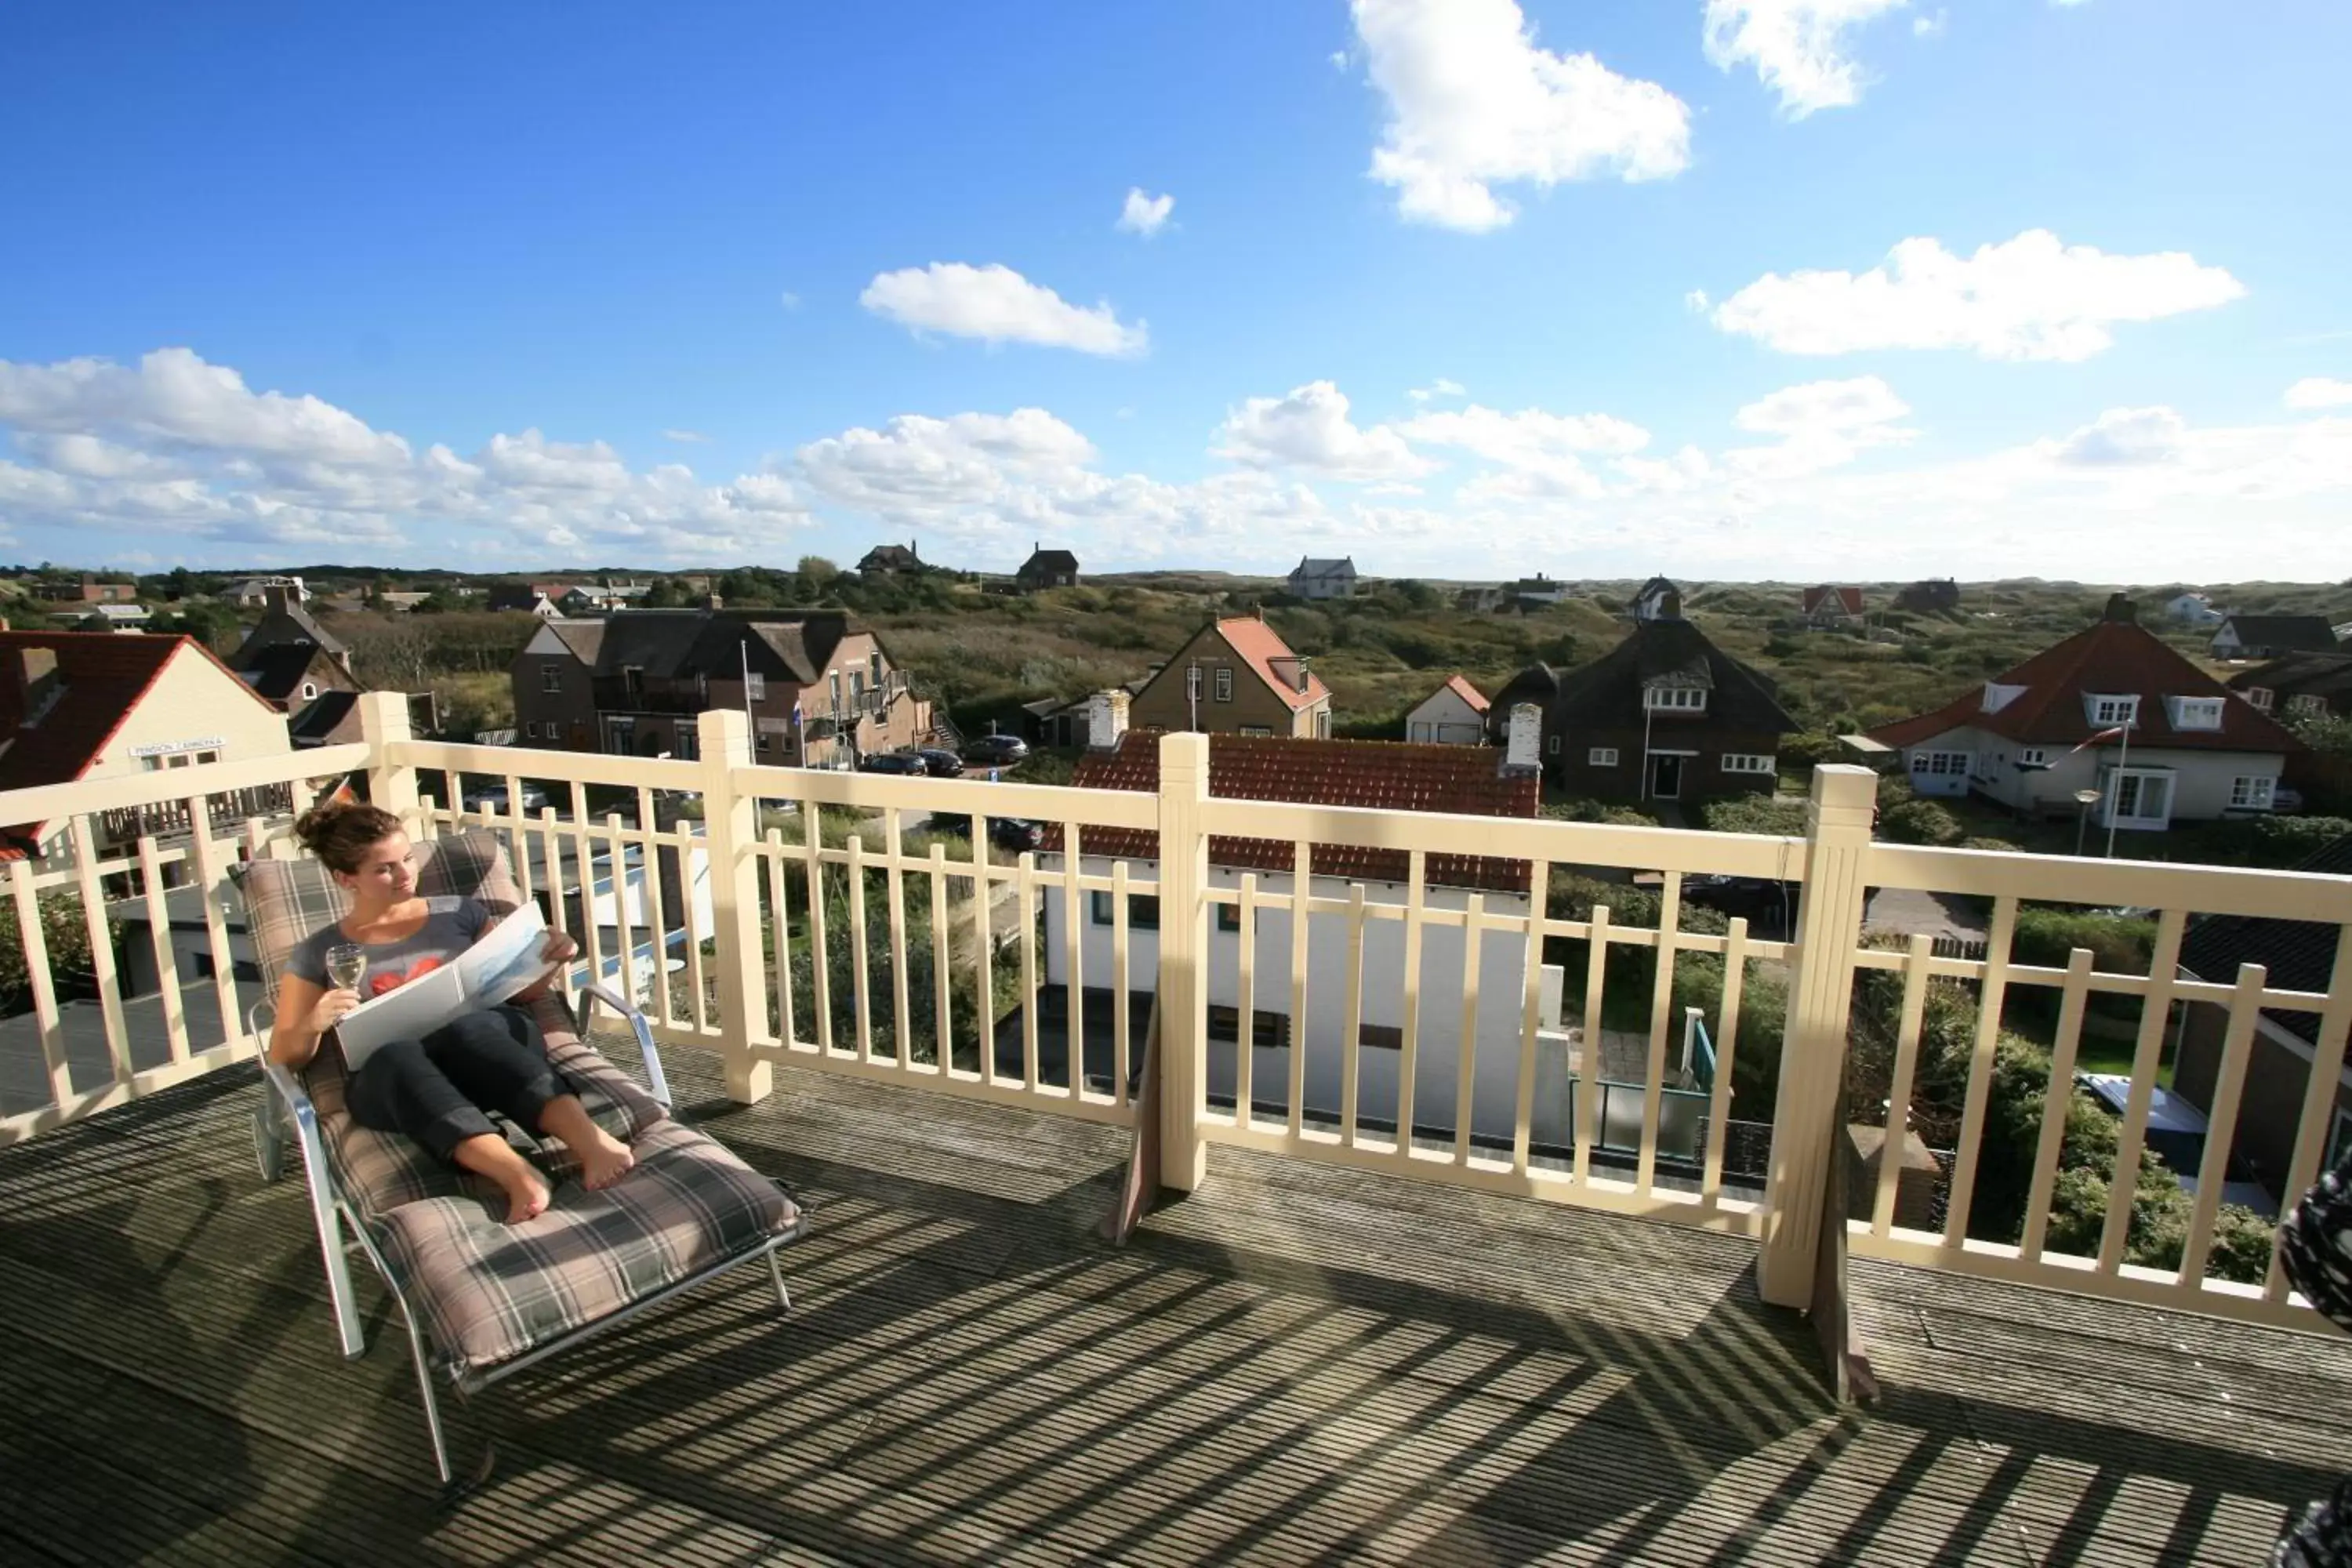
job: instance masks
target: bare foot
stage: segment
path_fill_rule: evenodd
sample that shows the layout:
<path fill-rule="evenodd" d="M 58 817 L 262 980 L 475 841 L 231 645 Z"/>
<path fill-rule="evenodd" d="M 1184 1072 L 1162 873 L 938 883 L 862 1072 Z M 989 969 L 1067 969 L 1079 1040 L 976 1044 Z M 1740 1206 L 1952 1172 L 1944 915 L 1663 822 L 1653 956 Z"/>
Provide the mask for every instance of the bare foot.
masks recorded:
<path fill-rule="evenodd" d="M 509 1199 L 509 1224 L 520 1224 L 538 1216 L 546 1211 L 551 1200 L 551 1189 L 546 1177 L 527 1161 L 518 1161 L 514 1174 L 500 1176 L 500 1184 Z"/>
<path fill-rule="evenodd" d="M 571 1146 L 582 1167 L 582 1185 L 588 1190 L 597 1190 L 611 1185 L 635 1165 L 633 1150 L 599 1128 L 593 1128 L 593 1138 Z"/>

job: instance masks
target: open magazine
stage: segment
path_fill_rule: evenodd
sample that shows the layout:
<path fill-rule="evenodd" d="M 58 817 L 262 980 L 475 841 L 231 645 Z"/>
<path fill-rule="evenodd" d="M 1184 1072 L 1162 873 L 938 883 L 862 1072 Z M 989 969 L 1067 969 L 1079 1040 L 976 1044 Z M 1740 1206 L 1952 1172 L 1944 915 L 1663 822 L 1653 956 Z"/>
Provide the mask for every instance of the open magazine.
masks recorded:
<path fill-rule="evenodd" d="M 468 1013 L 498 1005 L 540 981 L 555 967 L 542 956 L 548 930 L 536 904 L 527 900 L 457 958 L 356 1007 L 339 1021 L 336 1031 L 347 1067 L 355 1071 L 375 1049 L 392 1039 L 420 1038 Z"/>

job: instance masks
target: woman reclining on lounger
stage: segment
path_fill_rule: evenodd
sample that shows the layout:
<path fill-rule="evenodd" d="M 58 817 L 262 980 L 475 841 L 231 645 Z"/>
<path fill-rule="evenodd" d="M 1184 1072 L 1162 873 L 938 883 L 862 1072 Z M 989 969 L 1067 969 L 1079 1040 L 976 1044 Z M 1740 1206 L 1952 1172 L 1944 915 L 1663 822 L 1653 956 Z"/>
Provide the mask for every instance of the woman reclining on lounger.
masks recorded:
<path fill-rule="evenodd" d="M 599 1128 L 546 1055 L 543 1037 L 528 1006 L 550 984 L 543 981 L 505 1005 L 468 1014 L 417 1040 L 392 1040 L 375 1049 L 350 1077 L 346 1104 L 360 1126 L 411 1136 L 437 1156 L 497 1183 L 509 1200 L 509 1223 L 543 1213 L 551 1197 L 548 1178 L 498 1131 L 486 1111 L 499 1110 L 524 1128 L 559 1138 L 581 1163 L 583 1185 L 594 1190 L 614 1182 L 634 1163 L 631 1150 Z M 496 914 L 479 900 L 416 897 L 410 844 L 398 818 L 379 807 L 325 804 L 306 813 L 294 826 L 298 838 L 327 866 L 353 900 L 343 919 L 306 938 L 290 954 L 278 994 L 271 1058 L 297 1069 L 310 1062 L 323 1036 L 362 1001 L 358 992 L 330 980 L 329 952 L 346 944 L 364 948 L 369 984 L 385 990 L 449 961 L 477 942 L 496 921 Z M 551 931 L 543 954 L 551 964 L 568 961 L 579 951 L 570 937 Z"/>

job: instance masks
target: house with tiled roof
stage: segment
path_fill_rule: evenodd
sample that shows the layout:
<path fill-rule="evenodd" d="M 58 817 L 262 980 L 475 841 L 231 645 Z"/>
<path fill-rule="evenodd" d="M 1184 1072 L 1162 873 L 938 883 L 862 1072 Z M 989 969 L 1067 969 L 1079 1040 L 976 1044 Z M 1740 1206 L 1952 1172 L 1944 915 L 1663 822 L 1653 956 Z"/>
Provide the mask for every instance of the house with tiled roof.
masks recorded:
<path fill-rule="evenodd" d="M 1349 917 L 1342 911 L 1308 917 L 1303 1014 L 1294 1018 L 1292 915 L 1286 910 L 1253 907 L 1250 923 L 1255 983 L 1246 1020 L 1239 984 L 1245 920 L 1237 902 L 1244 877 L 1257 897 L 1286 901 L 1297 872 L 1293 843 L 1218 835 L 1208 843 L 1209 885 L 1216 901 L 1205 932 L 1210 1098 L 1231 1102 L 1243 1039 L 1250 1041 L 1253 1079 L 1275 1100 L 1286 1097 L 1293 1047 L 1301 1049 L 1305 1115 L 1328 1123 L 1341 1112 L 1343 1030 L 1356 1022 L 1360 1122 L 1394 1125 L 1403 1037 L 1408 943 L 1419 944 L 1416 1123 L 1453 1126 L 1466 953 L 1462 926 L 1428 922 L 1410 938 L 1393 910 L 1405 903 L 1413 868 L 1406 851 L 1327 844 L 1309 847 L 1310 897 L 1345 906 L 1359 887 L 1367 906 L 1391 912 L 1363 921 L 1360 963 L 1348 961 Z M 1538 813 L 1540 781 L 1489 749 L 1352 741 L 1290 740 L 1218 733 L 1207 737 L 1212 797 L 1527 819 Z M 1474 1129 L 1482 1136 L 1511 1137 L 1527 971 L 1525 934 L 1490 930 L 1478 939 L 1479 994 L 1506 1001 L 1480 1009 L 1475 1041 Z M 1123 912 L 1100 890 L 1083 895 L 1077 911 L 1079 988 L 1097 994 L 1088 1012 L 1107 1009 L 1118 947 L 1125 942 L 1129 986 L 1148 994 L 1157 983 L 1160 907 L 1150 896 L 1133 897 Z M 1494 916 L 1528 914 L 1531 866 L 1520 858 L 1431 854 L 1423 862 L 1423 908 L 1461 911 L 1474 896 Z M 1160 734 L 1129 730 L 1113 749 L 1090 753 L 1076 766 L 1074 787 L 1149 792 L 1159 789 Z M 1157 835 L 1149 829 L 1082 828 L 1082 875 L 1108 879 L 1119 861 L 1139 882 L 1157 879 Z M 1048 991 L 1069 982 L 1069 916 L 1057 879 L 1043 880 Z M 1538 1143 L 1566 1142 L 1566 1094 L 1539 1095 Z M 1564 1036 L 1539 1039 L 1538 1077 L 1548 1086 L 1565 1081 Z M 1545 968 L 1538 991 L 1542 1018 L 1558 1020 L 1560 972 Z"/>
<path fill-rule="evenodd" d="M 1656 575 L 1643 584 L 1632 600 L 1631 612 L 1636 622 L 1682 618 L 1681 594 L 1676 584 L 1662 575 Z"/>
<path fill-rule="evenodd" d="M 2288 1195 L 2285 1180 L 2298 1136 L 2309 1083 L 2327 1032 L 2319 1015 L 2263 1009 L 2248 1045 L 2231 1150 L 2232 1163 L 2268 1194 L 2273 1214 Z M 2335 925 L 2247 916 L 2203 916 L 2189 922 L 2182 944 L 2179 968 L 2187 976 L 2223 985 L 2235 983 L 2242 963 L 2261 964 L 2273 990 L 2326 994 L 2330 988 L 2342 933 Z M 2222 1077 L 2229 1023 L 2228 1006 L 2202 1000 L 2184 1002 L 2175 1039 L 2174 1095 L 2210 1116 Z M 2319 1171 L 2333 1169 L 2352 1149 L 2352 1066 L 2336 1062 L 2336 1087 L 2322 1127 Z M 2352 877 L 2352 835 L 2329 843 L 2295 870 L 2320 875 Z"/>
<path fill-rule="evenodd" d="M 1301 600 L 1317 601 L 1350 597 L 1358 591 L 1359 574 L 1351 558 L 1320 558 L 1302 557 L 1300 563 L 1286 577 L 1287 593 Z"/>
<path fill-rule="evenodd" d="M 2260 711 L 2283 718 L 2352 717 L 2352 647 L 2341 652 L 2292 654 L 2231 676 L 2226 686 Z"/>
<path fill-rule="evenodd" d="M 1799 727 L 1779 701 L 1772 679 L 1722 650 L 1677 611 L 1678 595 L 1668 588 L 1656 616 L 1636 620 L 1625 639 L 1602 658 L 1564 673 L 1540 664 L 1521 671 L 1496 695 L 1489 717 L 1490 739 L 1499 742 L 1507 715 L 1520 703 L 1534 703 L 1542 712 L 1541 760 L 1545 773 L 1568 794 L 1601 800 L 1698 801 L 1776 789 L 1780 739 Z"/>
<path fill-rule="evenodd" d="M 914 541 L 903 545 L 889 542 L 873 547 L 860 559 L 855 569 L 861 579 L 873 580 L 898 576 L 919 575 L 930 569 L 919 558 Z"/>
<path fill-rule="evenodd" d="M 2162 830 L 2174 823 L 2268 811 L 2287 758 L 2302 749 L 2292 735 L 2139 625 L 2132 600 L 2120 594 L 2112 596 L 2101 621 L 1933 710 L 1869 731 L 1869 739 L 1900 754 L 1915 790 L 1928 795 L 1977 795 L 2026 815 L 2073 815 L 2080 789 L 2099 791 L 2096 824 L 2134 830 Z"/>
<path fill-rule="evenodd" d="M 297 713 L 325 693 L 333 691 L 360 692 L 366 687 L 354 674 L 351 651 L 304 606 L 302 590 L 298 581 L 289 579 L 264 586 L 265 613 L 227 663 L 255 692 L 284 713 Z"/>
<path fill-rule="evenodd" d="M 2270 658 L 2300 652 L 2328 652 L 2337 649 L 2338 640 L 2327 616 L 2308 615 L 2244 615 L 2228 614 L 2215 631 L 2209 647 L 2214 658 L 2225 659 Z"/>
<path fill-rule="evenodd" d="M 1490 706 L 1487 699 L 1464 677 L 1455 673 L 1406 716 L 1406 740 L 1412 742 L 1480 746 L 1486 743 Z"/>
<path fill-rule="evenodd" d="M 1802 619 L 1809 626 L 1822 627 L 1849 625 L 1863 619 L 1864 608 L 1863 591 L 1859 586 L 1822 584 L 1803 589 L 1801 601 Z"/>
<path fill-rule="evenodd" d="M 262 699 L 196 639 L 183 636 L 121 637 L 104 633 L 0 631 L 0 792 L 285 753 L 291 749 L 285 714 Z M 0 826 L 0 847 L 40 859 L 72 852 L 63 821 Z"/>
<path fill-rule="evenodd" d="M 1156 672 L 1134 696 L 1130 721 L 1139 729 L 1300 738 L 1329 737 L 1332 721 L 1331 696 L 1322 680 L 1263 618 L 1257 616 L 1222 618 L 1204 626 Z"/>

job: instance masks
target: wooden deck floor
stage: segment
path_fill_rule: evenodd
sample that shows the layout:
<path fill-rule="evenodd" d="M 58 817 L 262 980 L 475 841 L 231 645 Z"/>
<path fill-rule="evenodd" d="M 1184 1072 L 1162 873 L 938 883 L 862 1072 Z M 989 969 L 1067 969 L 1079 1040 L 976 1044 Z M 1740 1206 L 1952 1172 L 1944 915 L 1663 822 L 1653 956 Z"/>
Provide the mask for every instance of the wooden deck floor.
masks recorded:
<path fill-rule="evenodd" d="M 1102 1130 L 794 1073 L 759 1108 L 730 1108 L 690 1055 L 672 1065 L 686 1112 L 817 1205 L 812 1237 L 786 1256 L 797 1309 L 784 1320 L 759 1279 L 721 1281 L 457 1413 L 460 1447 L 494 1436 L 502 1459 L 491 1487 L 448 1511 L 437 1507 L 406 1356 L 371 1283 L 373 1349 L 353 1363 L 337 1356 L 299 1189 L 260 1185 L 248 1160 L 249 1071 L 203 1081 L 0 1153 L 0 1561 L 53 1563 L 2244 1563 L 2261 1560 L 2280 1518 L 2352 1464 L 2352 1347 L 2340 1340 L 2260 1331 L 1880 1267 L 1861 1271 L 1864 1310 L 1887 1395 L 1867 1415 L 1827 1404 L 1803 1323 L 1757 1304 L 1747 1247 L 1684 1231 L 1255 1158 L 1218 1158 L 1204 1191 L 1159 1214 L 1124 1251 L 1092 1239 L 1123 1150 Z"/>

